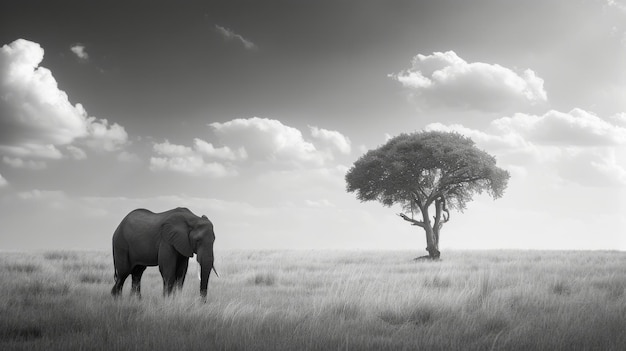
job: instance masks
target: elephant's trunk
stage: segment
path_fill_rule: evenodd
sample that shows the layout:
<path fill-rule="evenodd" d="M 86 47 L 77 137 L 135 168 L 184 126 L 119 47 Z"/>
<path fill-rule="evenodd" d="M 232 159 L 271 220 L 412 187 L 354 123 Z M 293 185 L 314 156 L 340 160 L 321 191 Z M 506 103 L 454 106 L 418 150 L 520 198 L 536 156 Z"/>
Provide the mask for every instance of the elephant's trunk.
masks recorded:
<path fill-rule="evenodd" d="M 207 290 L 210 273 L 213 268 L 214 259 L 212 255 L 205 257 L 199 257 L 200 271 L 200 294 L 204 302 L 206 300 Z"/>

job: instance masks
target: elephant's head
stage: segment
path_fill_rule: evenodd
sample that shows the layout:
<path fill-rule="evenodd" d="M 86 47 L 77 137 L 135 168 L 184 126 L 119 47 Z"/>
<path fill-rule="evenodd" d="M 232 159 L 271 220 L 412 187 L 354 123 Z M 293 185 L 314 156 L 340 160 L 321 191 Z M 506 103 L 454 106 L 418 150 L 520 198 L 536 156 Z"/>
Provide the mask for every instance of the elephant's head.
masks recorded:
<path fill-rule="evenodd" d="M 213 245 L 215 240 L 215 236 L 212 222 L 206 216 L 198 217 L 186 211 L 169 218 L 163 226 L 162 236 L 168 242 L 181 254 L 188 257 L 192 257 L 195 252 L 200 268 L 200 292 L 203 299 L 206 299 L 208 281 L 210 273 L 213 268 L 214 258 Z"/>
<path fill-rule="evenodd" d="M 214 256 L 213 247 L 215 239 L 213 224 L 205 215 L 199 218 L 189 233 L 189 239 L 194 253 L 196 253 L 197 261 L 200 266 L 200 292 L 203 299 L 206 299 L 208 281 L 211 270 L 214 269 Z"/>

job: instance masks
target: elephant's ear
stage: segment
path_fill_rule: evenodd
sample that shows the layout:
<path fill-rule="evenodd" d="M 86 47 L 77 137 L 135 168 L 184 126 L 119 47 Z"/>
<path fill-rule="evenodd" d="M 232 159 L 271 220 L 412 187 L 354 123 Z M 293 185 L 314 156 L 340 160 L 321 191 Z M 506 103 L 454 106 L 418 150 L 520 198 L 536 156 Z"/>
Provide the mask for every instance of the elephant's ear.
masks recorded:
<path fill-rule="evenodd" d="M 164 240 L 170 244 L 181 254 L 187 257 L 193 257 L 193 251 L 190 242 L 189 234 L 189 230 L 187 226 L 185 221 L 181 219 L 180 221 L 172 220 L 165 222 L 162 226 L 161 230 L 162 240 Z"/>

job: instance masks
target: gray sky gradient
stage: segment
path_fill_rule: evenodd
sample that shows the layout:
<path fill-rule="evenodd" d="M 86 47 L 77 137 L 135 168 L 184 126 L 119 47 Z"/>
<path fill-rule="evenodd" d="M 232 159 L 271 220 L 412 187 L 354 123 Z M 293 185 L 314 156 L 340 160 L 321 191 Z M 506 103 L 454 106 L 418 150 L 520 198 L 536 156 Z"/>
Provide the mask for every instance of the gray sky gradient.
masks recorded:
<path fill-rule="evenodd" d="M 464 213 L 453 213 L 443 232 L 441 248 L 626 249 L 626 3 L 622 0 L 472 1 L 196 1 L 176 6 L 162 2 L 86 2 L 7 1 L 0 4 L 0 221 L 0 249 L 109 248 L 112 233 L 124 214 L 139 207 L 160 211 L 183 205 L 214 220 L 220 248 L 377 249 L 424 248 L 423 234 L 394 215 L 398 209 L 360 202 L 345 192 L 344 173 L 359 156 L 399 133 L 425 129 L 455 131 L 472 137 L 480 147 L 497 156 L 498 163 L 513 175 L 504 197 L 496 201 L 479 195 Z"/>

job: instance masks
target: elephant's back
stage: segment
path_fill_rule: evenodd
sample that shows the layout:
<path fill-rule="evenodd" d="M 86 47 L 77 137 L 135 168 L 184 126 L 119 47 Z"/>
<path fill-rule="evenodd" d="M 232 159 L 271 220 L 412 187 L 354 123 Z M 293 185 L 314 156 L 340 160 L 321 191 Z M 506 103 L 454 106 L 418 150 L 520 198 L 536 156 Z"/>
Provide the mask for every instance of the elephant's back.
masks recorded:
<path fill-rule="evenodd" d="M 127 233 L 131 232 L 138 233 L 144 233 L 156 231 L 160 227 L 162 220 L 163 215 L 154 213 L 151 211 L 144 209 L 137 209 L 132 211 L 125 217 L 120 225 L 122 231 Z"/>
<path fill-rule="evenodd" d="M 136 209 L 128 213 L 128 214 L 124 219 L 124 221 L 149 221 L 154 220 L 157 216 L 158 218 L 158 214 L 146 209 L 140 208 L 141 209 Z"/>
<path fill-rule="evenodd" d="M 113 240 L 114 250 L 116 246 L 128 252 L 129 257 L 131 264 L 138 264 L 151 266 L 157 264 L 157 250 L 159 239 L 159 233 L 163 220 L 163 215 L 144 209 L 138 209 L 130 212 L 122 221 L 114 234 Z"/>

